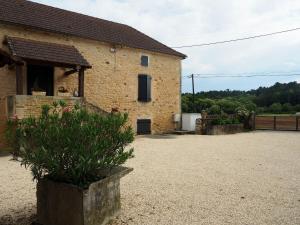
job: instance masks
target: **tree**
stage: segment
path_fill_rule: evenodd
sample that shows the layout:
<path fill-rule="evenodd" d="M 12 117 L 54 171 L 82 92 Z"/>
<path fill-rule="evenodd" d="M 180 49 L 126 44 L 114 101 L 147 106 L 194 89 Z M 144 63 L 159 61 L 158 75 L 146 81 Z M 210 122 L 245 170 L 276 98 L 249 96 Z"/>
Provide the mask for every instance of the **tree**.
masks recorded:
<path fill-rule="evenodd" d="M 208 113 L 212 115 L 216 114 L 220 114 L 221 113 L 221 109 L 219 105 L 213 105 L 208 109 Z"/>
<path fill-rule="evenodd" d="M 286 103 L 282 105 L 282 112 L 284 112 L 288 113 L 293 111 L 293 107 L 290 103 Z"/>
<path fill-rule="evenodd" d="M 281 113 L 282 111 L 282 105 L 279 103 L 273 103 L 269 108 L 269 110 L 273 113 Z"/>

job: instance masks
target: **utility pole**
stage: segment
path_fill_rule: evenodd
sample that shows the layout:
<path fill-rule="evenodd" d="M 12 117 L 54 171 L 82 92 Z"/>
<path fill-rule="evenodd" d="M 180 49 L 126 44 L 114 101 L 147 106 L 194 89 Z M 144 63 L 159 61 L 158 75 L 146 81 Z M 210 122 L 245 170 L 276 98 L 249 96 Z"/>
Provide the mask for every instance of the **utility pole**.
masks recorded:
<path fill-rule="evenodd" d="M 193 97 L 192 101 L 193 99 L 193 112 L 195 113 L 196 112 L 195 107 L 195 96 L 194 81 L 194 74 L 191 75 L 192 81 L 192 85 Z"/>

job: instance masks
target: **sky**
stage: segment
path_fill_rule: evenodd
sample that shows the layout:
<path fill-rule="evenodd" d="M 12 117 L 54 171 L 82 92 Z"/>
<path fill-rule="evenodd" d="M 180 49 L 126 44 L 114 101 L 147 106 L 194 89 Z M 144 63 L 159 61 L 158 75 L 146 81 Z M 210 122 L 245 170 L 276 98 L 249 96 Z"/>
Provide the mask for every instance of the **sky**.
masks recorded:
<path fill-rule="evenodd" d="M 33 1 L 53 6 L 129 25 L 141 31 L 155 39 L 171 47 L 220 41 L 268 33 L 300 27 L 300 0 L 213 0 L 158 0 L 154 1 L 142 0 L 40 0 Z M 266 73 L 300 72 L 300 30 L 293 32 L 239 42 L 201 47 L 176 49 L 189 57 L 182 62 L 182 76 L 193 74 L 225 74 Z M 228 89 L 243 90 L 255 89 L 261 86 L 270 86 L 276 82 L 300 81 L 300 75 L 293 77 L 265 77 L 243 78 L 223 78 L 195 79 L 195 91 L 222 90 Z M 191 92 L 191 79 L 183 78 L 182 92 Z"/>

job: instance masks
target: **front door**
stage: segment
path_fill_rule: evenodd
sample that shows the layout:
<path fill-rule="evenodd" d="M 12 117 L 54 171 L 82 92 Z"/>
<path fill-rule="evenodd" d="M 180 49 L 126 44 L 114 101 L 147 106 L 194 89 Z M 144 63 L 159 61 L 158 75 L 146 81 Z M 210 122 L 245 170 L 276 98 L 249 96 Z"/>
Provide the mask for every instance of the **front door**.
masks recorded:
<path fill-rule="evenodd" d="M 54 67 L 48 66 L 27 65 L 27 93 L 28 95 L 32 95 L 32 91 L 45 91 L 47 96 L 53 96 L 54 92 Z"/>

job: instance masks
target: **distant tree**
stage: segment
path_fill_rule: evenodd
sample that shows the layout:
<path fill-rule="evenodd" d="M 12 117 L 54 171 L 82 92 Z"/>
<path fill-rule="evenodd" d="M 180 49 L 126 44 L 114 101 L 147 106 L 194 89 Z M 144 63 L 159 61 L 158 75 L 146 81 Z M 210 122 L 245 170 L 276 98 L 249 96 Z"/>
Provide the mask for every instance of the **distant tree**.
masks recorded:
<path fill-rule="evenodd" d="M 294 108 L 290 103 L 286 103 L 282 105 L 282 112 L 288 112 L 286 113 L 291 112 L 295 109 Z"/>
<path fill-rule="evenodd" d="M 256 90 L 244 91 L 229 90 L 201 92 L 195 94 L 195 106 L 194 108 L 192 94 L 188 93 L 182 94 L 182 112 L 200 112 L 203 110 L 214 112 L 213 111 L 217 112 L 218 108 L 214 105 L 218 105 L 223 112 L 230 114 L 234 113 L 238 107 L 243 107 L 249 111 L 254 111 L 258 113 L 266 113 L 270 112 L 275 113 L 292 113 L 296 111 L 300 112 L 300 84 L 296 82 L 292 82 L 288 83 L 277 83 L 270 87 L 260 87 Z"/>
<path fill-rule="evenodd" d="M 275 113 L 281 113 L 282 111 L 282 105 L 279 103 L 273 103 L 269 108 L 270 112 Z"/>
<path fill-rule="evenodd" d="M 221 109 L 219 105 L 213 105 L 208 109 L 208 113 L 212 115 L 216 114 L 220 114 L 221 113 Z"/>
<path fill-rule="evenodd" d="M 296 112 L 300 112 L 300 104 L 297 104 L 294 108 L 294 109 Z"/>
<path fill-rule="evenodd" d="M 218 100 L 217 103 L 220 106 L 221 110 L 225 112 L 226 113 L 231 114 L 235 113 L 236 109 L 241 105 L 236 101 L 235 101 L 227 99 L 220 99 L 222 100 Z"/>

